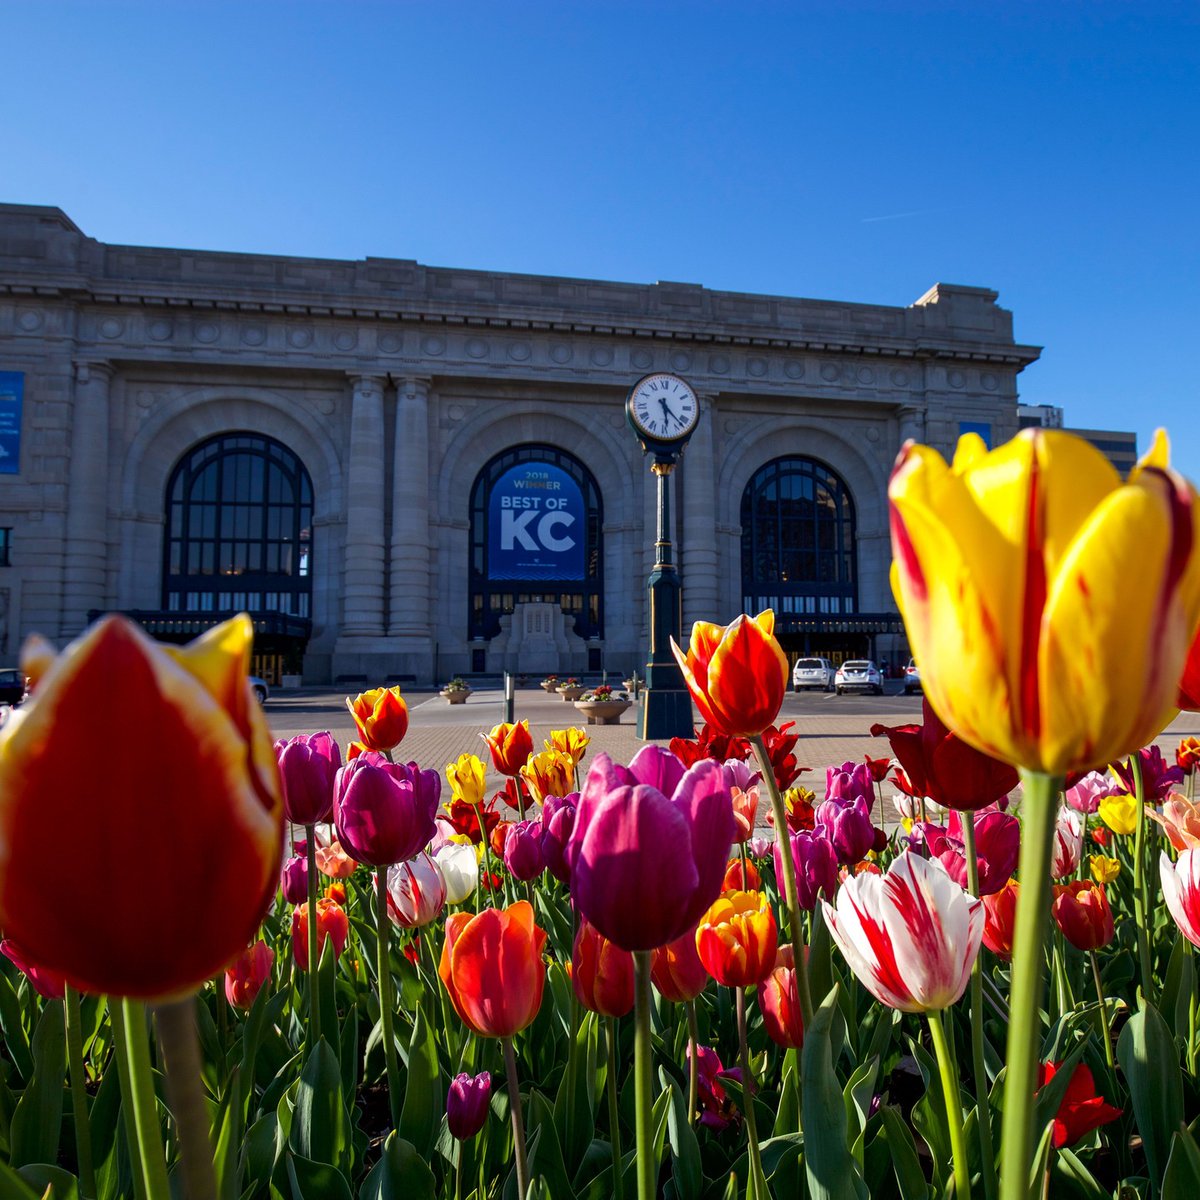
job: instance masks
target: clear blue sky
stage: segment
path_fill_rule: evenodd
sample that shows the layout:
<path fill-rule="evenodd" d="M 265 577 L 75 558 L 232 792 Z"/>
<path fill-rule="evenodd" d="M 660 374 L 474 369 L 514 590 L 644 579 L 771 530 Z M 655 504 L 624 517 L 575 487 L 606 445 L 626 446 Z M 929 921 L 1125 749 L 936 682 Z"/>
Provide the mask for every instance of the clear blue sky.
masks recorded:
<path fill-rule="evenodd" d="M 336 257 L 397 256 L 434 264 L 643 281 L 688 280 L 719 288 L 904 305 L 937 280 L 994 287 L 1015 315 L 1017 339 L 1046 347 L 1041 361 L 1020 376 L 1023 400 L 1063 405 L 1072 424 L 1137 429 L 1141 448 L 1157 423 L 1172 430 L 1176 463 L 1200 480 L 1200 407 L 1194 353 L 1200 277 L 1200 5 L 1192 3 L 850 3 L 461 2 L 225 3 L 0 1 L 5 90 L 0 125 L 0 199 L 61 205 L 86 232 L 104 241 Z"/>

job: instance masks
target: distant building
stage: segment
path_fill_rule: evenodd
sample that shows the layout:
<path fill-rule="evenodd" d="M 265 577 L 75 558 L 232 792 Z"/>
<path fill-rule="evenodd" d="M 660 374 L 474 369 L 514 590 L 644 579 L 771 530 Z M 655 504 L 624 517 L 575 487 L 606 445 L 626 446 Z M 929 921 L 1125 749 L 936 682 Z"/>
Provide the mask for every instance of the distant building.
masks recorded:
<path fill-rule="evenodd" d="M 1135 432 L 1085 429 L 1064 426 L 1064 410 L 1060 407 L 1049 405 L 1018 405 L 1018 419 L 1020 428 L 1038 426 L 1049 428 L 1063 429 L 1086 440 L 1102 452 L 1122 475 L 1126 475 L 1136 463 L 1138 457 Z"/>
<path fill-rule="evenodd" d="M 1013 339 L 1012 317 L 988 288 L 938 284 L 909 306 L 895 307 L 714 291 L 693 283 L 638 284 L 431 267 L 396 258 L 347 261 L 103 244 L 86 235 L 58 208 L 0 204 L 0 663 L 12 663 L 24 634 L 73 637 L 98 610 L 132 611 L 158 637 L 183 638 L 242 608 L 254 615 L 258 674 L 301 673 L 307 682 L 447 678 L 459 672 L 629 670 L 644 663 L 656 501 L 654 480 L 623 417 L 629 386 L 653 370 L 682 374 L 701 398 L 701 421 L 673 479 L 676 547 L 684 575 L 684 625 L 772 607 L 788 654 L 904 656 L 903 631 L 890 593 L 886 481 L 900 445 L 913 437 L 948 453 L 966 428 L 997 444 L 1017 432 L 1017 376 L 1040 352 Z"/>

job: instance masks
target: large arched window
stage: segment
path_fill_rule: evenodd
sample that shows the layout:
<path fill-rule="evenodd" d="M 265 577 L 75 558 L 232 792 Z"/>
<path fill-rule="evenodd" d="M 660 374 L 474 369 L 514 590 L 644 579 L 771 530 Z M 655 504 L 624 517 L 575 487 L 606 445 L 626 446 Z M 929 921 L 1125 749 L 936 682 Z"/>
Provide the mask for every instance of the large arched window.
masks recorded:
<path fill-rule="evenodd" d="M 312 577 L 312 486 L 308 473 L 295 454 L 279 442 L 258 434 L 230 433 L 213 438 L 189 450 L 173 471 L 167 487 L 167 523 L 164 558 L 163 607 L 172 612 L 196 613 L 248 611 L 252 614 L 273 613 L 309 620 Z"/>
<path fill-rule="evenodd" d="M 779 614 L 844 614 L 857 612 L 857 580 L 855 556 L 855 513 L 852 499 L 843 479 L 823 464 L 807 457 L 787 457 L 768 462 L 755 473 L 744 490 L 741 507 L 743 608 L 752 614 L 770 606 Z"/>
<path fill-rule="evenodd" d="M 602 499 L 594 478 L 578 459 L 554 447 L 533 444 L 511 448 L 492 459 L 477 476 L 470 497 L 469 637 L 490 639 L 500 632 L 500 617 L 522 603 L 553 602 L 574 619 L 574 632 L 585 639 L 603 636 Z"/>

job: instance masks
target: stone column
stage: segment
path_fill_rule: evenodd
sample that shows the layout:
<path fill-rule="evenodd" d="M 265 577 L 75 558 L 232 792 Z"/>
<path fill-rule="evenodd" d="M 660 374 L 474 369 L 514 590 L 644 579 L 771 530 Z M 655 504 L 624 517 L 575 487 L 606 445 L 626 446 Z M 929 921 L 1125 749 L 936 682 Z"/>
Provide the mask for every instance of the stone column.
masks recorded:
<path fill-rule="evenodd" d="M 683 485 L 680 506 L 683 527 L 681 556 L 683 621 L 682 637 L 688 639 L 694 621 L 722 621 L 726 619 L 719 611 L 717 534 L 713 427 L 717 414 L 715 398 L 708 395 L 699 395 L 700 415 L 698 423 L 681 460 Z"/>
<path fill-rule="evenodd" d="M 66 554 L 59 636 L 73 638 L 85 627 L 89 610 L 106 607 L 107 536 L 110 406 L 110 382 L 114 370 L 108 362 L 81 362 L 76 365 L 72 419 L 66 522 Z"/>
<path fill-rule="evenodd" d="M 925 438 L 925 407 L 914 405 L 903 405 L 897 409 L 897 416 L 899 423 L 900 445 L 911 439 L 922 443 Z"/>
<path fill-rule="evenodd" d="M 384 449 L 383 376 L 350 375 L 353 390 L 350 441 L 347 472 L 346 530 L 344 558 L 342 638 L 381 638 L 384 631 L 385 565 L 384 521 Z"/>
<path fill-rule="evenodd" d="M 391 509 L 389 636 L 392 651 L 402 655 L 401 672 L 416 674 L 421 680 L 432 676 L 432 657 L 430 591 L 430 489 L 433 480 L 429 455 L 429 378 L 405 377 L 397 385 Z"/>

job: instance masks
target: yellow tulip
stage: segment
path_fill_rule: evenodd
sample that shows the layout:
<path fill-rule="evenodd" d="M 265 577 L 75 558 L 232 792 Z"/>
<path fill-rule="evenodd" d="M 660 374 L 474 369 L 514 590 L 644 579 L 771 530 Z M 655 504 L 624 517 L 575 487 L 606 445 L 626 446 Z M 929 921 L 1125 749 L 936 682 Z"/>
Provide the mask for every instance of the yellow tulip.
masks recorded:
<path fill-rule="evenodd" d="M 931 706 L 953 731 L 977 749 L 1018 766 L 1055 776 L 1099 766 L 1133 752 L 1153 738 L 1174 716 L 1178 680 L 1200 615 L 1200 502 L 1190 484 L 1167 466 L 1167 441 L 1162 432 L 1125 484 L 1102 454 L 1084 440 L 1060 431 L 1030 429 L 990 453 L 976 434 L 961 437 L 952 465 L 928 446 L 906 445 L 889 484 L 893 553 L 892 585 Z"/>
<path fill-rule="evenodd" d="M 482 804 L 486 791 L 485 781 L 486 775 L 486 768 L 482 760 L 473 754 L 464 753 L 453 763 L 447 764 L 445 769 L 447 778 L 451 788 L 453 797 L 475 806 Z"/>
<path fill-rule="evenodd" d="M 1102 820 L 1115 834 L 1124 835 L 1132 834 L 1136 830 L 1138 809 L 1136 797 L 1127 794 L 1119 793 L 1101 800 L 1098 809 L 1098 813 Z"/>
<path fill-rule="evenodd" d="M 1121 864 L 1117 859 L 1098 854 L 1089 855 L 1089 866 L 1091 874 L 1097 884 L 1105 885 L 1113 880 L 1120 874 Z"/>
<path fill-rule="evenodd" d="M 544 740 L 544 746 L 547 751 L 556 751 L 568 755 L 576 766 L 581 762 L 591 739 L 582 728 L 572 727 L 564 730 L 552 730 L 549 738 Z"/>
<path fill-rule="evenodd" d="M 531 756 L 525 766 L 521 768 L 520 775 L 536 801 L 543 802 L 547 796 L 564 796 L 575 790 L 575 763 L 569 755 L 557 750 L 548 750 Z"/>

